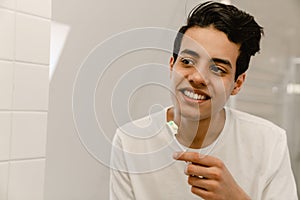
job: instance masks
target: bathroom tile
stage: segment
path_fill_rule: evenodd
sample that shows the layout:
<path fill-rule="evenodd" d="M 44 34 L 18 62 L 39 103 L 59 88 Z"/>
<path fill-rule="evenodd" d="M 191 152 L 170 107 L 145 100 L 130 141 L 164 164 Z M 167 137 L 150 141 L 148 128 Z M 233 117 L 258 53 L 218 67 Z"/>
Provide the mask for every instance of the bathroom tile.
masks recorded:
<path fill-rule="evenodd" d="M 49 18 L 51 17 L 51 0 L 16 0 L 16 9 L 19 11 L 25 12 L 31 14 L 37 15 L 42 17 Z"/>
<path fill-rule="evenodd" d="M 14 9 L 15 7 L 15 1 L 17 0 L 0 0 L 0 7 L 6 7 L 4 8 Z"/>
<path fill-rule="evenodd" d="M 7 160 L 9 159 L 10 137 L 11 133 L 11 113 L 9 112 L 0 112 L 0 161 Z"/>
<path fill-rule="evenodd" d="M 32 16 L 18 13 L 16 16 L 16 61 L 22 61 L 34 63 L 45 64 L 49 64 L 50 50 L 50 20 L 47 20 Z"/>
<path fill-rule="evenodd" d="M 45 156 L 46 143 L 47 121 L 47 113 L 37 112 L 36 113 L 30 112 L 14 112 L 12 115 L 12 125 L 11 146 L 11 150 L 10 159 L 21 159 L 41 157 Z"/>
<path fill-rule="evenodd" d="M 14 12 L 5 9 L 1 9 L 0 7 L 0 25 L 1 23 L 0 30 L 0 59 L 7 59 L 12 60 L 14 57 L 14 48 L 15 28 L 15 16 Z"/>
<path fill-rule="evenodd" d="M 0 109 L 11 109 L 12 102 L 13 84 L 13 63 L 11 62 L 0 61 L 0 103 Z"/>
<path fill-rule="evenodd" d="M 44 66 L 30 64 L 20 63 L 15 63 L 14 85 L 13 104 L 13 110 L 40 110 L 44 111 L 48 109 L 48 100 L 49 78 L 49 68 Z"/>
<path fill-rule="evenodd" d="M 8 200 L 41 200 L 45 198 L 43 198 L 44 188 L 44 176 L 45 164 L 45 160 L 27 160 L 25 161 L 15 161 L 10 163 L 9 177 L 8 190 Z"/>
<path fill-rule="evenodd" d="M 0 199 L 3 200 L 7 200 L 7 192 L 8 176 L 8 170 L 9 164 L 6 162 L 0 162 Z"/>

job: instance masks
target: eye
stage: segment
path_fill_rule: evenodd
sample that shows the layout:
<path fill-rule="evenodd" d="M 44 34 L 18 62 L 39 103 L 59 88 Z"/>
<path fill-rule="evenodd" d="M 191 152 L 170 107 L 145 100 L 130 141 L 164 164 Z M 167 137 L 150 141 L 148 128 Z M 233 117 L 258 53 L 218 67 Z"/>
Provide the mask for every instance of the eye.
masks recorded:
<path fill-rule="evenodd" d="M 191 66 L 195 65 L 195 63 L 193 59 L 189 58 L 182 58 L 180 59 L 181 63 L 184 63 L 182 64 L 187 65 Z"/>
<path fill-rule="evenodd" d="M 226 71 L 222 69 L 222 68 L 215 64 L 211 64 L 213 65 L 210 65 L 210 70 L 214 72 L 216 74 L 221 75 L 226 73 Z"/>

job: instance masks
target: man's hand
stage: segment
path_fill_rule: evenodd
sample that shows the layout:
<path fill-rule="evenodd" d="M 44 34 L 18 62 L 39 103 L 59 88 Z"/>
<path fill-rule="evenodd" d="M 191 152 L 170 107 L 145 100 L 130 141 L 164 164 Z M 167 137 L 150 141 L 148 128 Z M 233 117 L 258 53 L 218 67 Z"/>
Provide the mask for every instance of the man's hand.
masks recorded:
<path fill-rule="evenodd" d="M 191 192 L 201 197 L 206 200 L 243 200 L 243 199 L 247 200 L 251 199 L 249 197 L 235 181 L 231 174 L 228 170 L 225 165 L 220 159 L 210 156 L 200 154 L 196 152 L 176 152 L 173 156 L 175 160 L 187 161 L 187 166 L 184 173 L 188 176 L 188 182 L 191 186 Z"/>

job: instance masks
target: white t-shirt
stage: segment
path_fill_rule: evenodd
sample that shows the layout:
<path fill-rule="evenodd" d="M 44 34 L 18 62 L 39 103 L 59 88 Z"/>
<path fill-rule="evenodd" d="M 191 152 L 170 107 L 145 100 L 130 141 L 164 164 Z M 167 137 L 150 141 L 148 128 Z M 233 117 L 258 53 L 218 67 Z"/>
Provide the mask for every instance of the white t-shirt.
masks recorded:
<path fill-rule="evenodd" d="M 187 176 L 183 173 L 187 163 L 180 161 L 175 161 L 172 157 L 174 151 L 182 151 L 182 147 L 176 140 L 172 132 L 166 124 L 166 113 L 167 109 L 162 111 L 125 125 L 117 129 L 113 142 L 111 165 L 110 200 L 125 200 L 129 199 L 144 200 L 185 200 L 202 199 L 190 192 L 190 186 L 187 182 Z M 226 107 L 226 118 L 224 127 L 217 140 L 212 144 L 204 149 L 206 154 L 217 157 L 223 161 L 241 188 L 254 200 L 274 200 L 278 199 L 297 200 L 296 186 L 290 163 L 285 131 L 272 123 L 266 120 L 238 111 Z"/>

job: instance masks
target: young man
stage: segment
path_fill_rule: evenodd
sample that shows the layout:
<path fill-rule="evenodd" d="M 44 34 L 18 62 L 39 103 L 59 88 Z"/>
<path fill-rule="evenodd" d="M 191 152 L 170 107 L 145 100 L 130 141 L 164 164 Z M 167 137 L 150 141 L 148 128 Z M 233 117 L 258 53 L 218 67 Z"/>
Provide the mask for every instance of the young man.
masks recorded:
<path fill-rule="evenodd" d="M 180 29 L 174 42 L 174 52 L 170 62 L 172 96 L 173 106 L 150 116 L 125 125 L 117 130 L 114 140 L 110 188 L 111 200 L 122 199 L 152 200 L 157 199 L 165 200 L 200 199 L 212 200 L 221 199 L 239 200 L 246 199 L 287 199 L 292 200 L 297 199 L 295 182 L 291 168 L 286 138 L 285 131 L 270 122 L 260 118 L 225 107 L 226 102 L 230 96 L 238 93 L 245 79 L 245 73 L 248 67 L 250 59 L 259 49 L 262 29 L 249 14 L 239 10 L 233 6 L 214 2 L 208 2 L 195 7 L 189 16 L 187 24 Z"/>

